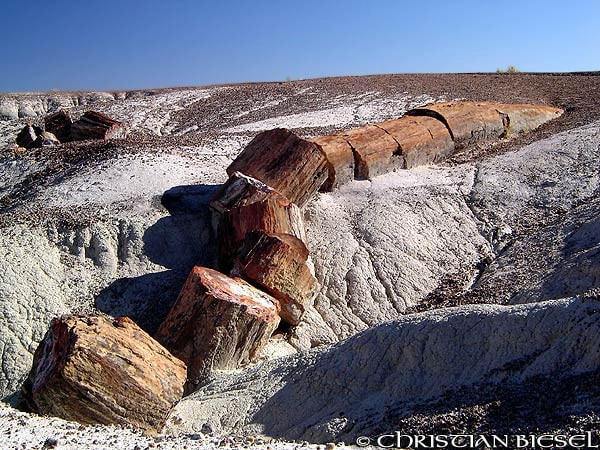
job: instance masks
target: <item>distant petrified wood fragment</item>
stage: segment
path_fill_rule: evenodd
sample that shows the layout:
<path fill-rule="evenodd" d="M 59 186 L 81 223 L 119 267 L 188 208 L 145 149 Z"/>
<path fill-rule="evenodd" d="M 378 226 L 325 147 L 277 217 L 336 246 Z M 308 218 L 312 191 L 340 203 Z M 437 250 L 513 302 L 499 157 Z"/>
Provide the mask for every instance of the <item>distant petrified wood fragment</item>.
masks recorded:
<path fill-rule="evenodd" d="M 421 117 L 414 117 L 406 116 L 399 119 L 387 121 L 377 125 L 383 129 L 391 135 L 399 143 L 405 162 L 406 169 L 441 161 L 454 152 L 454 143 L 446 126 L 440 121 L 430 117 L 425 116 Z"/>
<path fill-rule="evenodd" d="M 34 147 L 49 147 L 53 146 L 60 145 L 60 141 L 54 134 L 47 131 L 42 131 L 36 140 Z"/>
<path fill-rule="evenodd" d="M 355 163 L 355 179 L 368 179 L 398 169 L 405 168 L 405 162 L 399 144 L 383 129 L 375 125 L 368 125 L 363 127 L 342 132 L 338 134 L 347 141 L 354 151 Z"/>
<path fill-rule="evenodd" d="M 181 398 L 186 375 L 186 366 L 172 355 L 128 318 L 114 319 L 99 315 L 87 317 L 72 316 L 55 320 L 34 354 L 33 367 L 23 388 L 26 399 L 34 411 L 88 424 L 96 423 L 109 424 L 130 424 L 151 432 L 159 432 L 171 408 Z"/>
<path fill-rule="evenodd" d="M 45 131 L 49 132 L 56 136 L 60 142 L 66 142 L 70 140 L 71 131 L 71 127 L 73 122 L 68 111 L 60 109 L 62 110 L 56 112 L 45 117 L 44 121 L 45 125 Z"/>
<path fill-rule="evenodd" d="M 304 206 L 325 181 L 328 175 L 326 157 L 319 147 L 312 142 L 300 138 L 289 130 L 279 128 L 261 133 L 253 139 L 227 169 L 227 174 L 231 175 L 237 171 L 257 179 L 275 189 L 300 207 Z"/>
<path fill-rule="evenodd" d="M 448 127 L 457 149 L 461 149 L 469 145 L 498 139 L 504 135 L 505 130 L 502 118 L 497 109 L 498 104 L 481 102 L 460 101 L 462 102 L 448 102 L 436 103 L 408 111 L 405 115 L 414 116 L 429 116 L 441 121 Z"/>
<path fill-rule="evenodd" d="M 354 178 L 355 163 L 352 149 L 347 141 L 341 136 L 336 134 L 317 138 L 311 140 L 319 146 L 326 156 L 327 160 L 328 175 L 327 179 L 321 187 L 321 191 L 331 191 L 335 188 L 350 181 Z"/>
<path fill-rule="evenodd" d="M 564 111 L 562 109 L 541 105 L 515 104 L 504 104 L 497 105 L 497 109 L 504 119 L 505 125 L 505 135 L 508 136 L 519 133 L 531 131 L 546 122 L 562 115 Z"/>
<path fill-rule="evenodd" d="M 194 266 L 178 298 L 156 334 L 156 338 L 177 357 L 186 362 L 188 369 L 188 381 L 185 389 L 188 394 L 213 371 L 219 369 L 233 369 L 248 363 L 256 357 L 278 325 L 280 320 L 277 311 L 275 299 L 238 278 L 231 278 L 215 270 Z"/>
<path fill-rule="evenodd" d="M 275 234 L 260 232 L 247 233 L 244 244 L 235 261 L 232 271 L 232 275 L 242 277 L 265 290 L 279 301 L 279 314 L 284 322 L 294 325 L 298 324 L 306 306 L 312 301 L 316 293 L 317 283 L 307 263 L 308 251 L 304 243 L 297 238 L 288 234 Z"/>
<path fill-rule="evenodd" d="M 30 149 L 36 147 L 37 145 L 38 136 L 43 132 L 39 127 L 30 125 L 26 125 L 18 134 L 16 138 L 16 142 L 18 146 L 23 148 Z"/>
<path fill-rule="evenodd" d="M 211 204 L 214 209 L 221 212 L 217 230 L 217 235 L 219 243 L 219 251 L 220 263 L 223 270 L 228 272 L 231 267 L 232 260 L 243 243 L 247 232 L 259 231 L 290 234 L 297 237 L 302 241 L 306 240 L 301 209 L 280 193 L 254 179 L 235 172 L 229 180 L 215 196 Z"/>
<path fill-rule="evenodd" d="M 93 139 L 107 139 L 124 137 L 125 133 L 125 129 L 121 122 L 115 120 L 101 113 L 93 111 L 88 111 L 78 120 L 73 123 L 71 127 L 71 140 L 75 141 Z"/>

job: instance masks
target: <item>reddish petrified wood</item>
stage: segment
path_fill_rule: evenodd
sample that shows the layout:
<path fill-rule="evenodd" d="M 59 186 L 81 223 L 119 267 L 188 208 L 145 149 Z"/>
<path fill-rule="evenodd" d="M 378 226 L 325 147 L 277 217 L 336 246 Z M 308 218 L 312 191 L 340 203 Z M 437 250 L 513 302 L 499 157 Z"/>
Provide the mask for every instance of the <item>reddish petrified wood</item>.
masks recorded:
<path fill-rule="evenodd" d="M 457 149 L 483 142 L 498 139 L 504 135 L 505 131 L 502 118 L 497 109 L 497 104 L 481 102 L 460 101 L 462 102 L 450 102 L 436 103 L 408 111 L 405 115 L 414 116 L 429 116 L 439 120 L 446 125 L 453 139 Z"/>
<path fill-rule="evenodd" d="M 111 118 L 101 113 L 93 111 L 88 111 L 78 120 L 71 125 L 71 140 L 75 141 L 93 139 L 102 139 L 121 138 L 125 136 L 125 129 L 122 123 Z"/>
<path fill-rule="evenodd" d="M 232 261 L 243 242 L 247 233 L 253 231 L 260 231 L 291 234 L 305 241 L 305 231 L 301 209 L 278 192 L 254 179 L 235 172 L 229 180 L 214 197 L 211 205 L 219 214 L 217 229 L 217 237 L 219 244 L 219 258 L 221 267 L 226 273 L 231 269 Z"/>
<path fill-rule="evenodd" d="M 397 141 L 400 146 L 402 155 L 405 161 L 405 166 L 408 170 L 413 167 L 441 161 L 454 152 L 454 143 L 445 125 L 439 121 L 433 118 L 425 116 L 421 117 L 413 117 L 407 116 L 396 120 L 387 121 L 377 125 L 388 133 Z"/>
<path fill-rule="evenodd" d="M 44 121 L 45 125 L 45 131 L 49 132 L 56 136 L 60 142 L 66 142 L 71 140 L 71 127 L 73 122 L 68 111 L 64 110 L 59 111 L 45 117 Z"/>
<path fill-rule="evenodd" d="M 328 176 L 327 179 L 321 187 L 321 191 L 331 191 L 335 188 L 350 181 L 354 178 L 355 163 L 352 148 L 346 140 L 338 134 L 331 135 L 312 139 L 312 142 L 318 145 L 325 155 L 327 159 Z"/>
<path fill-rule="evenodd" d="M 86 424 L 98 423 L 107 424 L 130 424 L 151 432 L 159 432 L 171 408 L 182 397 L 186 374 L 185 364 L 172 355 L 128 318 L 113 319 L 105 316 L 96 315 L 88 317 L 71 316 L 55 320 L 34 354 L 33 367 L 23 388 L 25 396 L 31 408 L 38 413 L 52 415 Z"/>
<path fill-rule="evenodd" d="M 301 207 L 305 205 L 308 201 L 327 179 L 327 161 L 325 155 L 317 145 L 307 140 L 300 138 L 289 130 L 279 128 L 261 133 L 253 139 L 227 169 L 227 174 L 231 175 L 237 171 L 257 179 L 281 193 L 291 201 Z"/>
<path fill-rule="evenodd" d="M 404 168 L 405 164 L 399 144 L 383 129 L 375 125 L 370 125 L 360 128 L 348 130 L 338 134 L 349 143 L 353 151 L 355 159 L 355 179 L 368 179 L 397 169 Z"/>
<path fill-rule="evenodd" d="M 215 270 L 194 266 L 178 298 L 157 332 L 156 338 L 176 356 L 188 365 L 188 379 L 185 390 L 188 394 L 213 371 L 219 369 L 234 369 L 248 363 L 256 357 L 278 325 L 280 320 L 274 298 L 238 278 L 231 278 Z"/>
<path fill-rule="evenodd" d="M 498 111 L 504 119 L 505 131 L 506 136 L 530 131 L 538 127 L 544 123 L 560 116 L 565 112 L 561 109 L 542 105 L 514 104 L 502 104 L 497 106 Z"/>
<path fill-rule="evenodd" d="M 260 287 L 277 299 L 280 307 L 279 313 L 283 321 L 292 325 L 297 325 L 306 307 L 313 299 L 316 293 L 317 282 L 308 265 L 307 260 L 309 252 L 304 243 L 297 238 L 288 234 L 276 234 L 260 232 L 247 233 L 244 244 L 235 260 L 232 271 L 232 275 L 241 277 Z"/>

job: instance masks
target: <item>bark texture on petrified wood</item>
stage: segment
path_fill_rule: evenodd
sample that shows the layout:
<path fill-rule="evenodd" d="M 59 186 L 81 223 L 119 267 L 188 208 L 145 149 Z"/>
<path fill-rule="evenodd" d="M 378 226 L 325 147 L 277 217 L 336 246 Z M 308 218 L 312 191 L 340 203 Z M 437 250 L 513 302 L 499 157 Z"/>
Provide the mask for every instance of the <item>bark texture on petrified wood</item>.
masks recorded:
<path fill-rule="evenodd" d="M 234 172 L 238 171 L 261 181 L 281 193 L 291 201 L 301 207 L 305 205 L 326 180 L 328 175 L 326 157 L 317 145 L 296 135 L 288 130 L 280 128 L 260 133 L 253 139 L 227 169 L 227 173 L 231 176 Z"/>
<path fill-rule="evenodd" d="M 264 346 L 280 322 L 275 299 L 239 278 L 231 278 L 215 270 L 194 266 L 178 298 L 160 327 L 156 335 L 157 340 L 188 365 L 188 379 L 184 392 L 189 393 L 213 371 L 219 369 L 235 369 L 253 360 Z"/>
<path fill-rule="evenodd" d="M 160 431 L 171 408 L 182 397 L 186 374 L 185 364 L 176 358 L 128 318 L 113 319 L 105 316 L 98 315 L 87 317 L 71 316 L 54 320 L 49 330 L 35 352 L 32 370 L 23 388 L 25 396 L 31 408 L 38 413 L 52 415 L 86 424 L 98 423 L 107 424 L 130 424 L 151 432 Z"/>
<path fill-rule="evenodd" d="M 232 261 L 242 244 L 247 233 L 253 231 L 262 231 L 272 233 L 282 233 L 294 235 L 302 241 L 306 240 L 301 209 L 278 192 L 251 178 L 238 174 L 234 174 L 217 195 L 211 204 L 214 209 L 222 211 L 217 228 L 217 237 L 219 244 L 219 259 L 221 267 L 226 273 L 230 270 Z"/>
<path fill-rule="evenodd" d="M 505 135 L 508 136 L 519 133 L 531 131 L 546 122 L 562 115 L 564 111 L 562 109 L 541 105 L 515 104 L 502 104 L 497 106 L 498 112 L 504 117 L 505 127 Z"/>
<path fill-rule="evenodd" d="M 338 134 L 349 143 L 353 150 L 355 158 L 355 179 L 368 179 L 406 166 L 399 144 L 383 129 L 375 125 L 368 125 L 363 127 L 342 132 Z"/>
<path fill-rule="evenodd" d="M 497 109 L 498 104 L 479 102 L 462 101 L 460 102 L 448 102 L 436 103 L 408 111 L 405 115 L 414 116 L 429 116 L 439 120 L 447 126 L 457 149 L 461 149 L 469 145 L 498 139 L 504 135 L 505 131 L 503 120 Z"/>
<path fill-rule="evenodd" d="M 125 129 L 122 123 L 111 118 L 101 113 L 93 111 L 88 111 L 78 120 L 73 123 L 71 127 L 71 140 L 75 141 L 93 139 L 107 139 L 124 137 L 125 133 Z"/>
<path fill-rule="evenodd" d="M 337 134 L 312 139 L 313 142 L 319 146 L 326 156 L 327 160 L 328 176 L 326 180 L 320 189 L 326 192 L 330 191 L 354 179 L 355 163 L 353 151 L 351 146 L 344 138 Z"/>
<path fill-rule="evenodd" d="M 265 290 L 279 301 L 279 314 L 284 322 L 294 325 L 298 324 L 306 306 L 312 301 L 316 293 L 317 282 L 308 265 L 307 260 L 309 252 L 304 243 L 294 236 L 287 234 L 273 234 L 261 232 L 247 233 L 244 244 L 235 260 L 231 275 L 242 277 Z"/>
<path fill-rule="evenodd" d="M 454 152 L 454 143 L 446 126 L 440 121 L 430 117 L 414 117 L 406 116 L 399 119 L 387 121 L 377 125 L 383 129 L 393 137 L 399 143 L 405 162 L 406 169 L 441 161 Z"/>
<path fill-rule="evenodd" d="M 45 125 L 45 131 L 49 132 L 53 134 L 58 138 L 60 142 L 68 142 L 71 138 L 71 127 L 73 122 L 67 110 L 61 110 L 45 117 L 44 121 Z"/>

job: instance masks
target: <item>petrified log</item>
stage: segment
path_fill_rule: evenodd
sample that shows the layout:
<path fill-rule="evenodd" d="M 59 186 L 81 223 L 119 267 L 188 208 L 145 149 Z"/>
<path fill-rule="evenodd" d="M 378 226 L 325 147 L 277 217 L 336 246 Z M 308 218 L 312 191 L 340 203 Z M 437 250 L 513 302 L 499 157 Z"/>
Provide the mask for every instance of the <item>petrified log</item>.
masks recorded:
<path fill-rule="evenodd" d="M 182 396 L 186 373 L 185 365 L 166 350 L 127 317 L 114 319 L 104 316 L 97 315 L 88 317 L 71 316 L 54 320 L 34 355 L 33 367 L 23 388 L 25 396 L 31 408 L 38 413 L 52 415 L 86 424 L 98 423 L 107 424 L 130 424 L 151 432 L 159 432 L 171 408 Z"/>
<path fill-rule="evenodd" d="M 506 136 L 530 131 L 538 127 L 544 123 L 560 116 L 564 112 L 562 109 L 541 105 L 515 104 L 502 104 L 497 106 L 498 111 L 504 119 L 505 131 Z"/>
<path fill-rule="evenodd" d="M 440 121 L 430 117 L 425 116 L 421 117 L 413 117 L 407 116 L 396 120 L 387 121 L 377 125 L 383 129 L 393 137 L 400 146 L 402 155 L 405 161 L 405 166 L 408 170 L 413 167 L 419 166 L 441 161 L 454 152 L 454 143 L 446 126 Z"/>
<path fill-rule="evenodd" d="M 454 141 L 456 149 L 461 149 L 467 146 L 487 141 L 498 139 L 504 135 L 505 131 L 503 120 L 497 109 L 498 105 L 493 103 L 461 101 L 462 102 L 448 102 L 436 103 L 408 111 L 405 115 L 414 116 L 428 116 L 439 120 L 446 125 Z"/>
<path fill-rule="evenodd" d="M 53 134 L 57 137 L 60 142 L 66 142 L 70 140 L 71 131 L 71 127 L 73 122 L 68 111 L 62 109 L 58 111 L 45 117 L 44 124 L 45 122 L 45 131 L 49 132 Z"/>
<path fill-rule="evenodd" d="M 178 298 L 157 332 L 156 338 L 176 356 L 185 362 L 188 368 L 188 379 L 184 392 L 189 393 L 213 371 L 219 369 L 233 369 L 248 363 L 256 357 L 278 325 L 280 320 L 277 313 L 276 300 L 269 295 L 255 288 L 240 278 L 231 278 L 215 270 L 194 266 Z"/>
<path fill-rule="evenodd" d="M 47 131 L 42 131 L 36 140 L 34 144 L 35 147 L 48 147 L 53 146 L 60 145 L 60 141 L 54 134 Z"/>
<path fill-rule="evenodd" d="M 368 125 L 366 126 L 349 130 L 339 133 L 339 135 L 349 143 L 354 153 L 355 161 L 355 179 L 368 179 L 401 168 L 405 168 L 405 163 L 400 146 L 397 141 L 384 130 L 376 125 Z"/>
<path fill-rule="evenodd" d="M 278 192 L 253 178 L 235 172 L 217 193 L 211 203 L 212 208 L 220 213 L 220 219 L 217 226 L 217 235 L 219 243 L 219 256 L 221 268 L 228 273 L 230 269 L 233 258 L 243 243 L 246 233 L 253 231 L 290 234 L 297 237 L 302 241 L 306 240 L 301 209 Z"/>
<path fill-rule="evenodd" d="M 348 142 L 339 135 L 336 134 L 312 139 L 312 142 L 318 145 L 325 155 L 327 160 L 328 177 L 321 187 L 321 191 L 331 191 L 335 188 L 350 181 L 354 178 L 355 163 L 352 148 Z"/>
<path fill-rule="evenodd" d="M 107 139 L 124 137 L 125 133 L 125 129 L 121 122 L 115 120 L 101 113 L 93 111 L 87 111 L 81 118 L 73 123 L 71 127 L 71 140 L 75 141 L 93 139 Z"/>
<path fill-rule="evenodd" d="M 36 126 L 26 125 L 18 134 L 16 138 L 16 142 L 19 147 L 23 147 L 29 149 L 36 147 L 37 145 L 36 140 L 37 142 L 38 136 L 42 133 L 42 129 Z"/>
<path fill-rule="evenodd" d="M 308 250 L 303 242 L 294 236 L 287 234 L 276 234 L 260 232 L 247 233 L 244 244 L 235 260 L 231 274 L 245 279 L 265 290 L 279 301 L 279 314 L 284 322 L 294 325 L 298 324 L 306 306 L 312 301 L 316 293 L 317 283 L 307 263 Z"/>
<path fill-rule="evenodd" d="M 262 132 L 253 139 L 227 169 L 227 174 L 231 175 L 237 171 L 257 179 L 270 186 L 301 207 L 305 205 L 308 201 L 327 179 L 327 161 L 325 155 L 317 145 L 312 142 L 300 138 L 289 130 L 279 128 L 273 130 Z"/>

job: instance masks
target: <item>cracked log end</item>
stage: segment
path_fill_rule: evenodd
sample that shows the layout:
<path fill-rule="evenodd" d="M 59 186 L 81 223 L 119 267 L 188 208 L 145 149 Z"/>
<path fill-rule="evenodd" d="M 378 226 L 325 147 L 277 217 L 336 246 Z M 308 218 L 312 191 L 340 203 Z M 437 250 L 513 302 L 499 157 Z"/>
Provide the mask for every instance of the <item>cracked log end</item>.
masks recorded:
<path fill-rule="evenodd" d="M 318 145 L 325 155 L 327 159 L 328 177 L 320 189 L 321 191 L 328 192 L 354 179 L 355 163 L 352 148 L 344 138 L 336 134 L 312 139 L 312 142 Z"/>
<path fill-rule="evenodd" d="M 34 148 L 39 146 L 40 142 L 38 137 L 42 132 L 41 128 L 34 126 L 30 125 L 26 125 L 18 134 L 16 138 L 16 142 L 18 146 L 28 149 Z"/>
<path fill-rule="evenodd" d="M 279 192 L 291 201 L 301 207 L 305 205 L 326 180 L 328 175 L 326 157 L 317 145 L 307 140 L 300 138 L 289 130 L 279 128 L 273 130 L 262 132 L 253 139 L 227 169 L 227 174 L 231 176 L 236 171 L 257 179 Z"/>
<path fill-rule="evenodd" d="M 170 410 L 182 397 L 186 374 L 185 364 L 172 355 L 127 317 L 115 319 L 98 315 L 86 317 L 70 316 L 54 320 L 34 355 L 33 367 L 23 388 L 25 397 L 29 405 L 36 413 L 52 415 L 86 424 L 129 424 L 151 433 L 160 431 Z"/>
<path fill-rule="evenodd" d="M 393 137 L 399 143 L 405 162 L 406 169 L 441 161 L 453 153 L 454 149 L 454 143 L 450 134 L 444 124 L 437 120 L 428 116 L 418 117 L 405 116 L 399 119 L 384 122 L 378 125 Z"/>
<path fill-rule="evenodd" d="M 232 274 L 243 278 L 259 286 L 279 301 L 279 313 L 283 321 L 292 325 L 297 325 L 307 305 L 314 299 L 317 287 L 317 282 L 308 265 L 307 260 L 309 252 L 304 243 L 297 238 L 288 234 L 273 234 L 261 232 L 255 232 L 246 234 L 245 242 L 234 263 Z"/>
<path fill-rule="evenodd" d="M 121 138 L 125 136 L 125 129 L 122 123 L 116 120 L 112 119 L 106 115 L 95 111 L 86 111 L 82 117 L 71 125 L 71 140 L 75 141 L 93 139 L 104 139 Z"/>
<path fill-rule="evenodd" d="M 362 127 L 342 132 L 339 135 L 348 142 L 353 151 L 355 159 L 355 173 L 354 175 L 356 179 L 369 179 L 388 172 L 405 167 L 405 161 L 398 143 L 383 129 L 375 125 L 369 125 Z"/>
<path fill-rule="evenodd" d="M 178 298 L 160 327 L 156 335 L 157 340 L 188 365 L 188 379 L 185 389 L 185 393 L 190 393 L 215 370 L 235 369 L 252 361 L 266 344 L 280 322 L 275 299 L 239 278 L 232 278 L 214 270 L 196 266 L 191 272 Z"/>
<path fill-rule="evenodd" d="M 71 127 L 73 122 L 68 111 L 60 109 L 61 110 L 45 117 L 44 122 L 45 126 L 44 127 L 46 131 L 55 135 L 60 142 L 66 142 L 71 140 Z"/>

